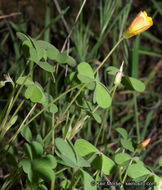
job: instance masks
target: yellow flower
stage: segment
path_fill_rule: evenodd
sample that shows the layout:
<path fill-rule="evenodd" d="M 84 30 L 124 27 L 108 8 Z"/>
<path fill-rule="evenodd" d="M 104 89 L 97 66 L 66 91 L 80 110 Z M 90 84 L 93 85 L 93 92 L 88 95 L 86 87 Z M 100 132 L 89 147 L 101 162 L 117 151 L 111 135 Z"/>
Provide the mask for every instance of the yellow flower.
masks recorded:
<path fill-rule="evenodd" d="M 146 15 L 148 14 L 144 11 L 142 11 L 144 12 L 140 11 L 130 24 L 123 34 L 124 38 L 129 38 L 142 32 L 146 30 L 152 26 L 153 24 L 152 18 Z"/>

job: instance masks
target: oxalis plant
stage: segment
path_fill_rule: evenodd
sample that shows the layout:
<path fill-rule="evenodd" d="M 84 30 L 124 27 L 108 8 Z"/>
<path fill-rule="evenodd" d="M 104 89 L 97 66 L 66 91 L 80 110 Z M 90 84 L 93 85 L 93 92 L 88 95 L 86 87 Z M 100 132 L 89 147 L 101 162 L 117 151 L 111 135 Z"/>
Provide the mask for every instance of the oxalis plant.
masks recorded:
<path fill-rule="evenodd" d="M 88 62 L 82 62 L 76 65 L 76 60 L 65 52 L 61 52 L 53 45 L 46 41 L 34 39 L 27 35 L 17 32 L 17 36 L 22 42 L 21 50 L 26 61 L 24 69 L 16 81 L 11 78 L 9 74 L 4 75 L 5 80 L 0 81 L 0 87 L 5 88 L 7 83 L 11 83 L 13 89 L 6 105 L 0 115 L 0 137 L 1 165 L 5 164 L 6 159 L 12 167 L 12 170 L 2 186 L 1 190 L 11 189 L 15 182 L 19 179 L 20 185 L 20 189 L 43 189 L 81 189 L 87 190 L 104 189 L 145 189 L 160 189 L 160 178 L 148 167 L 140 160 L 140 156 L 144 149 L 149 143 L 151 138 L 141 141 L 139 125 L 136 126 L 136 138 L 132 139 L 127 130 L 123 128 L 116 128 L 116 132 L 121 136 L 118 140 L 120 145 L 115 152 L 111 152 L 110 147 L 102 147 L 102 143 L 100 143 L 101 134 L 105 122 L 105 117 L 110 111 L 116 89 L 122 84 L 126 89 L 138 92 L 145 91 L 145 86 L 143 82 L 135 78 L 125 75 L 123 71 L 124 65 L 122 61 L 120 68 L 110 66 L 105 69 L 109 75 L 113 75 L 113 86 L 106 87 L 100 79 L 99 72 L 100 68 L 104 65 L 116 48 L 122 41 L 140 33 L 148 29 L 153 23 L 152 18 L 147 16 L 147 13 L 141 11 L 131 23 L 125 31 L 122 36 L 102 62 L 98 62 L 98 67 L 94 70 Z M 93 144 L 87 140 L 81 138 L 81 132 L 87 130 L 83 129 L 91 118 L 100 127 L 97 134 L 93 136 Z M 53 93 L 45 90 L 37 80 L 40 68 L 45 73 L 49 75 L 50 79 L 53 83 Z M 66 69 L 67 65 L 69 70 L 65 79 L 65 89 L 60 91 L 61 87 L 56 84 L 55 74 L 59 69 L 59 65 Z M 19 135 L 26 140 L 19 152 L 17 148 L 17 142 Z M 19 119 L 22 109 L 26 109 L 26 115 L 24 119 L 20 124 Z M 40 132 L 35 125 L 35 121 L 43 123 Z M 19 127 L 15 131 L 14 126 L 15 122 L 19 123 Z M 45 121 L 47 116 L 50 121 L 47 127 Z M 12 136 L 8 134 L 14 129 L 15 133 Z M 57 63 L 55 68 L 51 63 Z M 102 109 L 105 115 L 100 115 Z M 104 148 L 109 150 L 103 153 Z M 109 134 L 112 134 L 110 128 Z"/>

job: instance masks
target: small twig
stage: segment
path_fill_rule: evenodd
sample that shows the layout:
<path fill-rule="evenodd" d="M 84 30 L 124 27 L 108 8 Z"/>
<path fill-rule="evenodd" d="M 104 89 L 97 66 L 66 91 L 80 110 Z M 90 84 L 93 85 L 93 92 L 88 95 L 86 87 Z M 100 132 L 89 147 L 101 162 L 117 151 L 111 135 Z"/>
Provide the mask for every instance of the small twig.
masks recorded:
<path fill-rule="evenodd" d="M 86 2 L 86 0 L 84 0 L 77 15 L 74 23 L 69 33 L 69 34 L 66 39 L 61 50 L 62 53 L 65 49 L 67 43 L 72 34 L 72 32 L 78 20 L 81 13 Z"/>
<path fill-rule="evenodd" d="M 69 35 L 70 31 L 68 25 L 63 15 L 61 18 L 67 32 Z M 62 12 L 62 11 L 60 7 L 58 2 L 56 1 L 58 0 L 53 0 L 60 15 Z"/>
<path fill-rule="evenodd" d="M 20 12 L 14 12 L 16 13 L 7 14 L 9 15 L 4 15 L 0 16 L 0 19 L 3 19 L 15 16 L 23 14 Z"/>

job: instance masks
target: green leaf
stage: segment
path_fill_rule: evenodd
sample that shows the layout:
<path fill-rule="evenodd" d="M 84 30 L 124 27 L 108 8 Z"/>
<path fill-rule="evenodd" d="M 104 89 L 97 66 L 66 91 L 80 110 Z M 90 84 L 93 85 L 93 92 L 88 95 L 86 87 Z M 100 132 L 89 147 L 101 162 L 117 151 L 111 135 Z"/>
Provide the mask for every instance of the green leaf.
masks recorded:
<path fill-rule="evenodd" d="M 29 60 L 33 61 L 38 64 L 38 62 L 42 59 L 44 59 L 45 62 L 47 59 L 47 53 L 45 49 L 38 46 L 37 45 L 36 40 L 35 40 L 31 38 L 30 37 L 30 41 L 27 41 L 29 40 L 23 42 L 22 49 L 24 54 Z"/>
<path fill-rule="evenodd" d="M 28 76 L 23 76 L 25 77 L 19 77 L 16 82 L 17 84 L 22 85 L 23 83 L 26 85 L 27 86 L 34 85 L 34 83 L 32 79 L 31 78 L 27 78 L 27 79 L 25 78 Z M 25 79 L 27 80 L 26 81 L 25 81 Z M 25 84 L 24 82 L 24 80 L 25 82 Z"/>
<path fill-rule="evenodd" d="M 63 63 L 61 64 L 67 63 L 68 57 L 69 56 L 65 53 L 59 53 L 57 57 L 57 62 L 59 63 Z"/>
<path fill-rule="evenodd" d="M 32 140 L 32 134 L 30 128 L 28 126 L 22 129 L 24 130 L 21 131 L 21 135 L 27 140 L 25 141 L 31 142 Z"/>
<path fill-rule="evenodd" d="M 43 103 L 41 102 L 43 101 L 45 97 L 40 87 L 36 84 L 35 85 L 29 86 L 28 87 L 25 92 L 25 96 L 26 98 L 31 100 L 33 102 Z"/>
<path fill-rule="evenodd" d="M 77 155 L 78 157 L 77 165 L 80 167 L 90 167 L 90 163 L 89 162 L 79 155 Z"/>
<path fill-rule="evenodd" d="M 69 189 L 71 181 L 67 179 L 63 179 L 63 181 L 61 181 L 61 183 L 59 185 L 60 188 L 63 189 Z"/>
<path fill-rule="evenodd" d="M 32 151 L 34 159 L 35 158 L 39 158 L 43 153 L 43 148 L 41 144 L 36 141 L 33 141 L 31 144 Z"/>
<path fill-rule="evenodd" d="M 54 156 L 50 154 L 47 155 L 42 158 L 38 160 L 40 166 L 42 163 L 43 167 L 47 167 L 48 169 L 48 167 L 52 169 L 56 168 L 57 164 L 57 162 Z"/>
<path fill-rule="evenodd" d="M 89 160 L 93 168 L 96 168 L 94 169 L 98 170 L 102 171 L 103 162 L 103 158 L 101 153 L 95 153 L 97 154 L 93 154 Z"/>
<path fill-rule="evenodd" d="M 134 148 L 131 141 L 127 139 L 121 139 L 121 143 L 124 148 L 132 152 L 134 152 Z"/>
<path fill-rule="evenodd" d="M 92 117 L 98 122 L 96 123 L 101 123 L 102 121 L 101 117 L 99 117 L 101 116 L 96 113 L 91 113 Z"/>
<path fill-rule="evenodd" d="M 94 90 L 96 85 L 95 82 L 93 82 L 89 83 L 86 87 L 87 88 L 90 90 Z"/>
<path fill-rule="evenodd" d="M 25 158 L 21 160 L 19 164 L 20 168 L 22 166 L 24 172 L 27 174 L 31 172 L 31 161 L 29 159 L 25 159 Z"/>
<path fill-rule="evenodd" d="M 121 135 L 123 135 L 121 136 L 125 139 L 127 139 L 128 135 L 127 131 L 125 129 L 121 128 L 116 128 L 116 131 Z"/>
<path fill-rule="evenodd" d="M 39 184 L 39 186 L 38 190 L 48 190 L 46 186 L 42 184 Z"/>
<path fill-rule="evenodd" d="M 37 175 L 41 178 L 46 181 L 51 181 L 54 177 L 54 172 L 51 168 L 47 167 L 46 168 L 43 164 L 42 166 L 43 163 L 38 162 L 34 162 L 33 167 L 34 173 L 35 171 Z"/>
<path fill-rule="evenodd" d="M 144 83 L 137 79 L 131 77 L 125 76 L 122 78 L 122 83 L 127 89 L 132 90 L 138 91 L 141 92 L 145 90 L 145 86 Z"/>
<path fill-rule="evenodd" d="M 26 35 L 25 34 L 20 32 L 16 32 L 16 36 L 22 41 L 26 41 L 26 40 L 30 41 L 30 38 Z"/>
<path fill-rule="evenodd" d="M 59 50 L 54 46 L 48 42 L 41 40 L 37 40 L 39 41 L 36 41 L 37 46 L 46 50 L 47 54 L 47 57 L 52 60 L 57 60 L 57 57 L 59 53 Z"/>
<path fill-rule="evenodd" d="M 47 49 L 47 57 L 52 60 L 56 61 L 58 56 L 59 52 L 56 48 L 51 48 L 53 49 Z"/>
<path fill-rule="evenodd" d="M 32 164 L 33 168 L 34 171 L 38 173 L 36 174 L 40 175 L 38 176 L 47 181 L 48 181 L 53 179 L 54 177 L 54 171 L 51 169 L 54 169 L 56 167 L 57 163 L 55 158 L 53 158 L 55 157 L 51 155 L 47 155 L 40 159 L 35 159 Z"/>
<path fill-rule="evenodd" d="M 54 66 L 50 65 L 49 63 L 40 61 L 40 62 L 37 63 L 37 65 L 38 65 L 44 70 L 48 72 L 54 72 Z"/>
<path fill-rule="evenodd" d="M 53 101 L 53 98 L 50 94 L 46 93 L 45 94 L 45 98 L 43 102 L 41 102 L 44 107 L 46 107 L 49 103 Z M 54 114 L 58 112 L 58 107 L 54 104 L 52 104 L 52 106 L 51 104 L 47 110 L 52 113 L 54 113 Z"/>
<path fill-rule="evenodd" d="M 154 181 L 157 185 L 154 187 L 154 190 L 161 190 L 162 188 L 162 179 L 158 176 L 155 174 L 153 175 Z"/>
<path fill-rule="evenodd" d="M 56 146 L 59 151 L 61 155 L 65 156 L 70 160 L 75 163 L 77 162 L 75 154 L 73 150 L 69 144 L 62 139 L 60 138 L 56 138 L 55 142 L 56 144 Z"/>
<path fill-rule="evenodd" d="M 106 72 L 108 72 L 108 74 L 112 75 L 116 75 L 116 74 L 119 70 L 119 69 L 113 66 L 110 66 L 106 68 Z"/>
<path fill-rule="evenodd" d="M 115 161 L 117 164 L 122 165 L 126 163 L 127 161 L 131 160 L 131 156 L 125 153 L 119 153 L 115 155 Z"/>
<path fill-rule="evenodd" d="M 30 42 L 32 41 L 24 41 L 22 47 L 23 55 L 24 53 L 25 57 L 32 61 L 36 62 L 35 63 L 39 62 L 39 58 L 36 50 L 33 46 L 34 45 Z"/>
<path fill-rule="evenodd" d="M 109 158 L 103 154 L 102 155 L 102 170 L 104 174 L 109 175 L 112 173 L 112 169 L 113 169 L 115 165 L 113 161 Z"/>
<path fill-rule="evenodd" d="M 39 60 L 41 60 L 46 61 L 47 59 L 47 53 L 45 49 L 37 47 L 37 49 L 36 49 Z M 39 66 L 39 62 L 35 62 L 38 64 Z"/>
<path fill-rule="evenodd" d="M 78 69 L 79 77 L 80 75 L 83 76 L 91 81 L 95 80 L 94 79 L 94 75 L 93 71 L 91 67 L 88 63 L 84 62 L 83 62 L 79 64 L 77 68 Z M 85 81 L 82 79 L 81 79 L 78 77 L 81 81 L 81 82 L 86 83 L 86 79 Z M 89 82 L 88 80 L 87 82 Z"/>
<path fill-rule="evenodd" d="M 75 160 L 75 162 L 73 161 L 68 157 L 62 154 L 60 154 L 56 149 L 56 154 L 64 161 L 59 161 L 57 162 L 68 167 L 75 168 L 79 168 L 80 166 L 79 167 L 78 162 L 77 164 Z"/>
<path fill-rule="evenodd" d="M 83 139 L 78 139 L 75 143 L 74 147 L 75 147 L 76 150 L 79 155 L 83 156 L 90 155 L 88 154 L 99 152 L 99 150 L 97 148 L 87 141 Z"/>
<path fill-rule="evenodd" d="M 162 155 L 159 159 L 159 166 L 162 166 Z"/>
<path fill-rule="evenodd" d="M 28 157 L 29 158 L 32 160 L 33 158 L 32 150 L 30 145 L 27 143 L 25 143 L 24 146 L 24 151 L 25 153 Z"/>
<path fill-rule="evenodd" d="M 76 62 L 74 58 L 70 56 L 68 56 L 67 63 L 69 65 L 73 67 L 76 66 Z"/>
<path fill-rule="evenodd" d="M 96 100 L 98 105 L 103 108 L 108 108 L 111 104 L 111 98 L 106 88 L 107 87 L 105 87 L 99 83 L 96 83 L 96 87 L 95 92 Z"/>
<path fill-rule="evenodd" d="M 86 76 L 81 74 L 77 74 L 77 78 L 83 83 L 89 83 L 93 82 L 93 79 L 90 78 Z M 90 86 L 90 88 L 91 88 L 91 87 Z"/>
<path fill-rule="evenodd" d="M 90 182 L 95 182 L 95 181 L 88 173 L 81 169 L 79 170 L 82 172 L 84 180 L 84 190 L 97 190 L 97 186 L 95 184 L 94 186 L 90 184 L 92 183 Z"/>
<path fill-rule="evenodd" d="M 150 171 L 140 164 L 133 164 L 129 166 L 128 167 L 127 173 L 129 177 L 134 178 L 138 178 L 143 176 L 148 175 L 151 173 Z"/>

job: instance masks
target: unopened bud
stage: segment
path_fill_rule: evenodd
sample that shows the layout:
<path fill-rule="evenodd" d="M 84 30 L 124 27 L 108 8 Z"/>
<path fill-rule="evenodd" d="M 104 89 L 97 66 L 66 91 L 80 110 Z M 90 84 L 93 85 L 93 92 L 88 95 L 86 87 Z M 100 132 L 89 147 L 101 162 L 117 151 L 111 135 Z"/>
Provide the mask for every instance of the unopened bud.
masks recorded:
<path fill-rule="evenodd" d="M 123 74 L 123 69 L 124 61 L 123 61 L 121 66 L 119 70 L 116 75 L 114 83 L 115 85 L 119 85 L 121 82 L 121 81 Z"/>
<path fill-rule="evenodd" d="M 96 61 L 96 63 L 98 66 L 102 64 L 101 63 L 100 61 Z"/>
<path fill-rule="evenodd" d="M 151 139 L 152 138 L 149 138 L 147 139 L 142 142 L 141 143 L 139 146 L 139 148 L 144 148 L 150 143 Z"/>
<path fill-rule="evenodd" d="M 11 83 L 14 88 L 14 83 L 9 74 L 5 74 L 3 75 L 5 79 L 5 83 L 9 82 L 10 83 Z"/>

